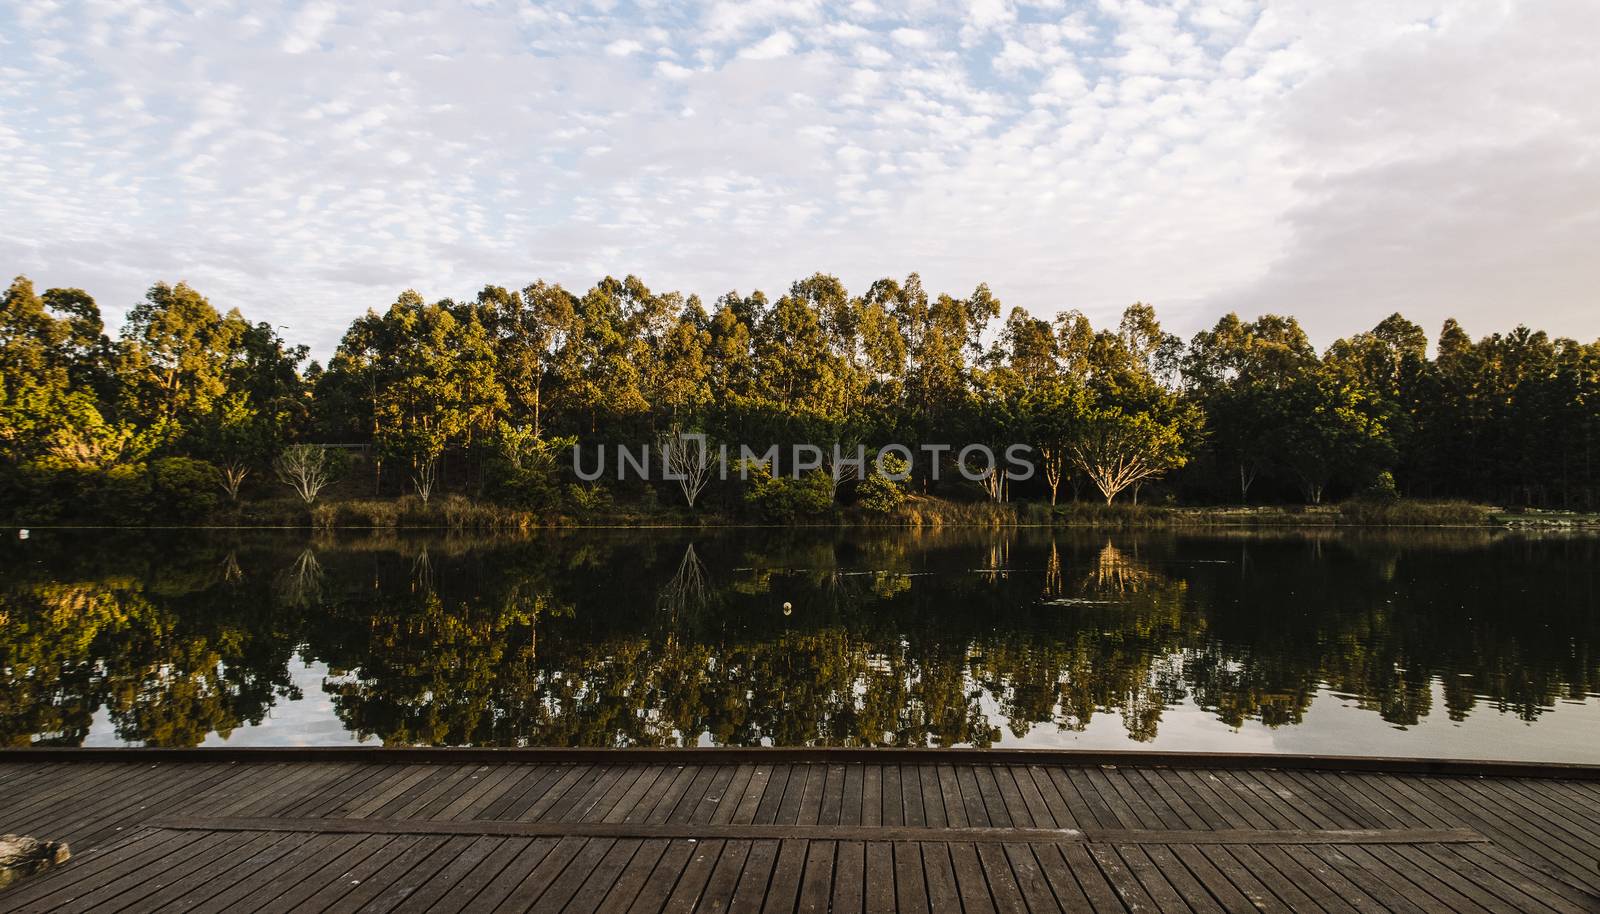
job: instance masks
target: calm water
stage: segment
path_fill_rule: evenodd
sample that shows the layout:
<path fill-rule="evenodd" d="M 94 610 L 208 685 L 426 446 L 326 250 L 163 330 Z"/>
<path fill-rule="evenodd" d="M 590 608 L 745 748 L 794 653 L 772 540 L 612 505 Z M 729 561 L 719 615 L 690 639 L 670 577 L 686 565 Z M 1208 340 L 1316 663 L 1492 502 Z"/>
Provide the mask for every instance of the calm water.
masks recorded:
<path fill-rule="evenodd" d="M 1130 535 L 1048 530 L 1044 531 L 579 531 L 517 539 L 304 533 L 39 531 L 0 542 L 0 745 L 285 745 L 366 742 L 436 745 L 997 745 L 1231 750 L 1600 761 L 1600 539 L 1467 532 Z"/>

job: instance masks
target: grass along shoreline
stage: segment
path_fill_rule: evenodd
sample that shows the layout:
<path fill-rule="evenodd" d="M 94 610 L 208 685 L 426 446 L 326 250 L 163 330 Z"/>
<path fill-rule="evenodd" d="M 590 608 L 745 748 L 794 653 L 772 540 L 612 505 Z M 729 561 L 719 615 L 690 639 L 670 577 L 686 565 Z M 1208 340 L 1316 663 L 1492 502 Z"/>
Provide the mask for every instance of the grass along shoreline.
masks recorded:
<path fill-rule="evenodd" d="M 1006 503 L 963 501 L 927 496 L 909 496 L 891 512 L 875 514 L 851 508 L 775 524 L 737 512 L 713 509 L 696 512 L 678 508 L 628 509 L 623 507 L 582 513 L 526 511 L 450 494 L 425 503 L 416 497 L 331 499 L 309 506 L 286 499 L 255 501 L 219 511 L 199 522 L 170 524 L 91 525 L 34 523 L 33 528 L 92 526 L 143 528 L 428 529 L 499 531 L 583 528 L 691 528 L 777 526 L 907 528 L 1041 526 L 1084 527 L 1111 529 L 1301 527 L 1449 527 L 1555 529 L 1600 529 L 1600 514 L 1542 510 L 1517 511 L 1460 501 L 1400 500 L 1353 500 L 1321 506 L 1173 506 L 1066 502 L 1054 506 L 1034 501 Z"/>

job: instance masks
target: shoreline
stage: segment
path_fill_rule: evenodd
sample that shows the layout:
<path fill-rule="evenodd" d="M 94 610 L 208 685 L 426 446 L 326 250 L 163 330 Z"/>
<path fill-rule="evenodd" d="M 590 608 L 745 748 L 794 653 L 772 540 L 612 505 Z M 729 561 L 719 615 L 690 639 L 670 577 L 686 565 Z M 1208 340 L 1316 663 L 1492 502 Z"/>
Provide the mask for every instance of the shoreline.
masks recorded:
<path fill-rule="evenodd" d="M 990 505 L 922 498 L 903 516 L 875 517 L 847 511 L 832 519 L 796 520 L 778 523 L 718 514 L 696 519 L 670 515 L 619 514 L 586 520 L 565 515 L 541 517 L 475 503 L 473 517 L 456 520 L 440 509 L 410 518 L 391 516 L 362 523 L 366 501 L 330 502 L 320 506 L 338 520 L 322 523 L 309 516 L 297 522 L 284 517 L 287 512 L 272 512 L 255 520 L 246 517 L 220 518 L 215 522 L 112 524 L 11 521 L 6 526 L 23 530 L 224 530 L 552 532 L 574 530 L 704 530 L 737 529 L 886 530 L 977 529 L 1246 530 L 1340 529 L 1499 530 L 1530 532 L 1600 531 L 1600 514 L 1556 511 L 1515 512 L 1483 505 L 1398 502 L 1393 505 L 1370 505 L 1227 507 L 1105 506 L 1074 503 L 1053 510 L 1037 503 Z"/>

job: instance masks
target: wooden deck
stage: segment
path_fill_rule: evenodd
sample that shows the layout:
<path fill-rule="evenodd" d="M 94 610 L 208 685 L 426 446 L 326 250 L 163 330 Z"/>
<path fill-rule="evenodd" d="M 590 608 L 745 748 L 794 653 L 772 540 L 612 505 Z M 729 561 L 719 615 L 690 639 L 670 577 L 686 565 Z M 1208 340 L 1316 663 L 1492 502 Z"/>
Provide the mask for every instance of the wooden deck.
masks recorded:
<path fill-rule="evenodd" d="M 1298 759 L 906 751 L 578 752 L 89 753 L 71 756 L 25 751 L 0 754 L 0 830 L 68 840 L 73 861 L 0 894 L 0 911 L 836 911 L 1000 912 L 1005 911 L 1600 911 L 1600 782 L 1594 769 L 1395 765 Z"/>

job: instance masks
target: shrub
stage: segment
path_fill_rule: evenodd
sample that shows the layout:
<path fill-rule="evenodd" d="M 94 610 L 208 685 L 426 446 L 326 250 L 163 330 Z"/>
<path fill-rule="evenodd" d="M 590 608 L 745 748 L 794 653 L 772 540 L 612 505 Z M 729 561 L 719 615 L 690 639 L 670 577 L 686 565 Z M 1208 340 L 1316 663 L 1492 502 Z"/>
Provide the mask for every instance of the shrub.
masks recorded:
<path fill-rule="evenodd" d="M 504 459 L 491 460 L 486 470 L 485 495 L 494 502 L 515 508 L 536 511 L 550 510 L 558 505 L 560 492 L 555 472 L 545 463 L 530 464 L 519 467 Z"/>
<path fill-rule="evenodd" d="M 612 503 L 611 493 L 600 483 L 583 484 L 573 483 L 568 486 L 567 491 L 568 499 L 579 512 L 585 514 L 597 513 L 609 509 Z"/>
<path fill-rule="evenodd" d="M 215 483 L 218 474 L 216 467 L 205 461 L 182 457 L 169 457 L 156 460 L 149 465 L 150 486 L 149 522 L 178 522 L 202 520 L 217 508 L 219 497 Z"/>
<path fill-rule="evenodd" d="M 857 504 L 864 512 L 880 515 L 887 515 L 899 507 L 905 499 L 906 495 L 903 482 L 890 479 L 884 472 L 897 476 L 905 473 L 909 467 L 905 460 L 891 453 L 883 461 L 883 472 L 879 472 L 876 467 L 857 486 Z"/>
<path fill-rule="evenodd" d="M 150 515 L 151 501 L 150 475 L 145 464 L 126 464 L 112 467 L 104 472 L 100 488 L 99 499 L 105 519 L 118 524 L 136 524 L 145 522 Z"/>
<path fill-rule="evenodd" d="M 831 478 L 820 470 L 813 471 L 798 480 L 787 477 L 774 477 L 762 467 L 752 472 L 750 484 L 745 493 L 745 500 L 762 519 L 779 524 L 801 517 L 814 517 L 831 511 L 833 504 L 833 486 Z"/>

